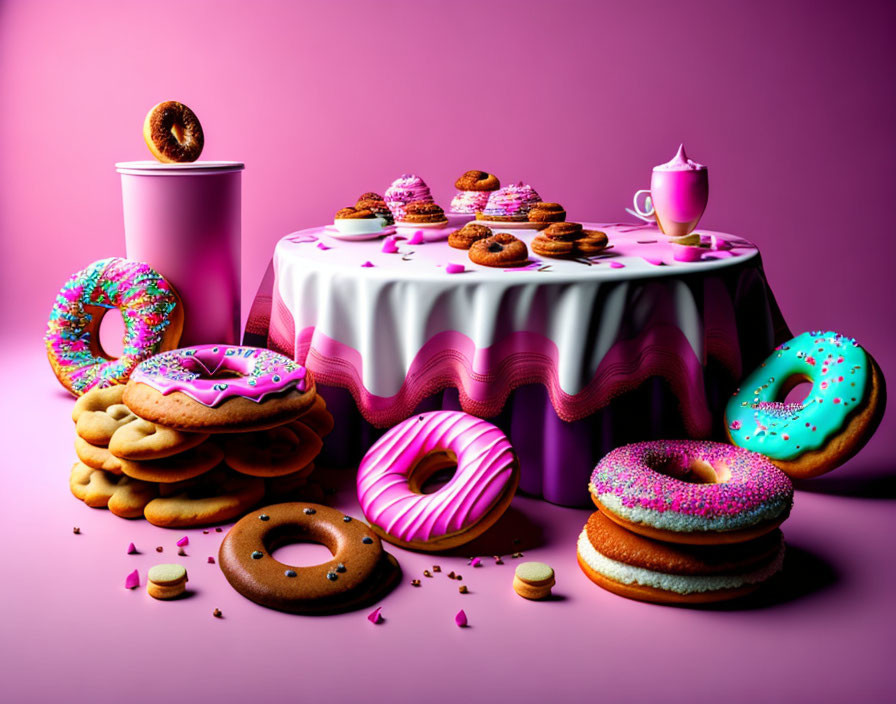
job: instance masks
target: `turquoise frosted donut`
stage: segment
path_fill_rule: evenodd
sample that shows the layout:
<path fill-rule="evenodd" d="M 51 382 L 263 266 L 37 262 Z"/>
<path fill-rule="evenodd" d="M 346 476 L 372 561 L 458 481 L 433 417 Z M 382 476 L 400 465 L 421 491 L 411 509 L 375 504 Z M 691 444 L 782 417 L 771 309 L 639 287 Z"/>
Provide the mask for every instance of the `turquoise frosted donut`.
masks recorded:
<path fill-rule="evenodd" d="M 872 359 L 856 341 L 834 332 L 806 332 L 777 348 L 760 367 L 746 377 L 727 405 L 725 416 L 726 428 L 732 443 L 766 456 L 792 476 L 805 477 L 828 471 L 853 454 L 870 435 L 867 427 L 851 428 L 849 437 L 842 437 L 853 418 L 865 413 L 872 433 L 879 418 L 875 408 L 869 409 L 869 404 L 877 405 L 882 400 L 882 379 Z M 812 383 L 812 389 L 801 403 L 783 403 L 791 388 L 804 381 Z M 850 440 L 853 435 L 859 443 L 858 447 L 850 447 L 850 452 L 827 453 L 827 449 Z"/>
<path fill-rule="evenodd" d="M 79 397 L 92 388 L 126 383 L 131 372 L 143 360 L 162 351 L 175 348 L 180 338 L 184 316 L 182 302 L 170 284 L 147 264 L 120 258 L 109 258 L 97 261 L 72 276 L 57 294 L 49 319 L 45 340 L 48 358 L 55 374 L 66 389 Z M 125 326 L 122 356 L 112 359 L 101 347 L 98 334 L 101 321 L 106 312 L 113 308 L 120 310 Z"/>

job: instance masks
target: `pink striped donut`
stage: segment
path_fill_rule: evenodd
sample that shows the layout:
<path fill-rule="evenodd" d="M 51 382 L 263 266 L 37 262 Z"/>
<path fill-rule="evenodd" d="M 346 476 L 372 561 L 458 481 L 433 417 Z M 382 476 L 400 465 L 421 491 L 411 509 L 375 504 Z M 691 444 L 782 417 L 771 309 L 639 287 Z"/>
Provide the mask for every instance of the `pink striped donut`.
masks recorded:
<path fill-rule="evenodd" d="M 762 455 L 735 446 L 709 441 L 680 440 L 632 443 L 614 450 L 600 461 L 592 474 L 589 489 L 595 505 L 609 518 L 631 531 L 664 541 L 691 544 L 734 543 L 752 539 L 773 530 L 789 515 L 793 497 L 792 483 L 787 476 Z"/>
<path fill-rule="evenodd" d="M 503 432 L 491 423 L 462 412 L 438 411 L 415 416 L 392 428 L 373 445 L 362 460 L 357 477 L 358 498 L 363 512 L 374 531 L 384 539 L 399 546 L 424 551 L 444 550 L 470 541 L 482 533 L 498 519 L 510 504 L 519 480 L 519 466 L 515 453 Z M 420 488 L 435 472 L 456 465 L 453 479 L 433 493 L 424 495 Z"/>

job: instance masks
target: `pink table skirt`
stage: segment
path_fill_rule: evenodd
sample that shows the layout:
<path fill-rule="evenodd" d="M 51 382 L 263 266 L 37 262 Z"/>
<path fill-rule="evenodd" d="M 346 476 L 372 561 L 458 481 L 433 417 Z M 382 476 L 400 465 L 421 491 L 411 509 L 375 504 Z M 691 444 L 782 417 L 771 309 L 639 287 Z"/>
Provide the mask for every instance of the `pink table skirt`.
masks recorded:
<path fill-rule="evenodd" d="M 415 413 L 440 408 L 460 409 L 492 420 L 507 433 L 521 459 L 521 490 L 562 505 L 582 505 L 588 502 L 587 481 L 594 464 L 604 453 L 626 442 L 665 437 L 722 438 L 722 409 L 739 380 L 790 334 L 765 279 L 758 253 L 725 265 L 659 277 L 635 276 L 605 280 L 580 317 L 578 337 L 584 338 L 582 370 L 572 370 L 587 381 L 570 394 L 560 381 L 558 344 L 536 332 L 515 330 L 496 337 L 495 344 L 480 349 L 465 335 L 451 331 L 433 334 L 417 347 L 397 392 L 387 396 L 374 395 L 365 385 L 360 353 L 312 325 L 296 330 L 296 316 L 281 298 L 274 263 L 269 267 L 249 314 L 245 343 L 270 347 L 307 364 L 338 421 L 326 444 L 324 460 L 341 466 L 356 463 L 382 430 Z"/>

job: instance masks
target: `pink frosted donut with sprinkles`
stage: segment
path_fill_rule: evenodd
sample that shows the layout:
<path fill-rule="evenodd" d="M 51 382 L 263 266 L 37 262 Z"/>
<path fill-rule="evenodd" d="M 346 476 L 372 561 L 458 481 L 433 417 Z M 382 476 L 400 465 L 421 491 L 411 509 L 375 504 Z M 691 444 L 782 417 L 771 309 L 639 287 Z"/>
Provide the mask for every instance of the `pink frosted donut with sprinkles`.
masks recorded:
<path fill-rule="evenodd" d="M 123 402 L 138 416 L 161 425 L 186 432 L 240 432 L 270 428 L 295 420 L 311 406 L 316 396 L 316 389 L 310 373 L 305 367 L 282 355 L 267 349 L 222 344 L 197 346 L 164 352 L 141 363 L 133 372 L 123 395 Z"/>
<path fill-rule="evenodd" d="M 509 506 L 519 481 L 519 464 L 511 445 L 502 431 L 491 423 L 462 412 L 436 411 L 412 417 L 392 428 L 373 445 L 362 460 L 357 477 L 357 490 L 362 511 L 375 532 L 389 542 L 410 549 L 430 552 L 444 550 L 469 542 L 493 525 Z M 432 493 L 424 493 L 425 484 L 439 473 L 456 467 L 453 478 Z"/>
<path fill-rule="evenodd" d="M 140 362 L 162 351 L 175 348 L 180 340 L 184 317 L 183 304 L 172 286 L 159 274 L 145 263 L 119 258 L 107 258 L 93 263 L 69 278 L 57 295 L 51 311 L 44 339 L 49 361 L 57 378 L 74 395 L 79 396 L 94 388 L 126 383 L 131 373 Z M 119 309 L 124 322 L 123 351 L 121 357 L 113 358 L 102 349 L 98 333 L 104 315 L 113 308 Z"/>
<path fill-rule="evenodd" d="M 641 535 L 669 542 L 691 544 L 712 544 L 735 543 L 753 539 L 774 529 L 786 519 L 792 506 L 793 488 L 789 477 L 761 455 L 733 446 L 715 442 L 687 440 L 637 442 L 615 449 L 601 460 L 592 473 L 589 489 L 595 505 L 609 518 L 625 528 Z"/>

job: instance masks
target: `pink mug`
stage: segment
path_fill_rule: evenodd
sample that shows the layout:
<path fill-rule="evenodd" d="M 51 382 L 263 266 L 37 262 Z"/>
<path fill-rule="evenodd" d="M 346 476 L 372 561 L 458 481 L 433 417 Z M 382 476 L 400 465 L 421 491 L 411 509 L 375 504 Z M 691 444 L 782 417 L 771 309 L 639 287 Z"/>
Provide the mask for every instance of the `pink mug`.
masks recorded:
<path fill-rule="evenodd" d="M 651 188 L 637 191 L 634 197 L 634 214 L 643 219 L 648 220 L 654 216 L 661 231 L 667 235 L 678 237 L 686 235 L 695 229 L 705 210 L 708 200 L 708 171 L 706 167 L 687 158 L 682 144 L 673 160 L 653 168 L 651 180 Z M 646 193 L 642 209 L 639 199 Z"/>
<path fill-rule="evenodd" d="M 148 263 L 174 286 L 184 303 L 185 321 L 180 346 L 188 346 L 207 343 L 239 344 L 240 312 L 241 210 L 241 175 L 244 165 L 238 162 L 200 162 L 177 164 L 144 161 L 117 163 L 116 168 L 121 175 L 126 248 L 128 258 Z"/>

